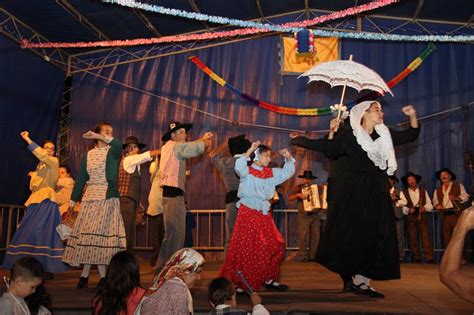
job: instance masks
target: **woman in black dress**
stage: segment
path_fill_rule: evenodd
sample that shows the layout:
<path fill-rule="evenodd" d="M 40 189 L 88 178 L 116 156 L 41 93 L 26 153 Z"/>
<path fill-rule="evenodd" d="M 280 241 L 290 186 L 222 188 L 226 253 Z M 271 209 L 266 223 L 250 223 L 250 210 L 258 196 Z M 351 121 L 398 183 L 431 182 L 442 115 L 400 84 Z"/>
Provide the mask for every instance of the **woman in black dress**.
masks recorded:
<path fill-rule="evenodd" d="M 315 261 L 340 275 L 344 282 L 345 291 L 350 291 L 376 298 L 384 298 L 383 294 L 374 290 L 369 283 L 369 279 L 378 280 L 400 279 L 400 270 L 394 212 L 389 194 L 388 175 L 392 175 L 397 168 L 393 147 L 416 140 L 419 134 L 418 122 L 415 109 L 411 106 L 402 107 L 403 113 L 410 118 L 410 128 L 402 131 L 389 130 L 383 123 L 383 114 L 380 103 L 368 100 L 353 107 L 350 113 L 350 126 L 341 129 L 335 137 L 334 132 L 339 122 L 335 120 L 331 121 L 331 131 L 326 141 L 311 140 L 307 143 L 299 137 L 293 139 L 291 143 L 322 152 L 329 158 L 344 162 L 344 172 L 336 171 L 329 175 L 339 184 L 331 197 L 333 201 L 329 207 L 327 225 L 322 235 Z"/>

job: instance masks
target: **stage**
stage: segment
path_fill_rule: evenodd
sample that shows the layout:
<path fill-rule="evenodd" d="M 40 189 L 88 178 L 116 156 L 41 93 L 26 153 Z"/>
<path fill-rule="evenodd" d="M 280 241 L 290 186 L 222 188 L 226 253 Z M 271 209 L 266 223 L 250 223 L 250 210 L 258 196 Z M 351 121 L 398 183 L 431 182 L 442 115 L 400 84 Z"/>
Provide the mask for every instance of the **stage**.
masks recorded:
<path fill-rule="evenodd" d="M 451 293 L 438 279 L 438 265 L 414 264 L 402 264 L 402 279 L 395 281 L 373 282 L 373 286 L 386 295 L 386 299 L 371 299 L 349 293 L 341 293 L 341 281 L 337 276 L 316 263 L 291 262 L 283 262 L 281 281 L 289 286 L 289 291 L 280 293 L 260 291 L 264 306 L 274 314 L 372 313 L 397 314 L 405 313 L 440 314 L 473 314 L 474 306 Z M 95 293 L 94 288 L 98 281 L 98 270 L 92 270 L 89 282 L 91 288 L 79 290 L 75 288 L 81 270 L 76 269 L 62 274 L 56 274 L 54 279 L 47 281 L 46 286 L 53 298 L 55 314 L 90 314 L 90 302 Z M 211 280 L 217 276 L 221 262 L 210 262 L 205 265 L 201 279 L 193 290 L 195 314 L 204 314 L 210 311 L 210 307 L 207 301 L 207 287 Z M 141 281 L 144 286 L 148 284 L 153 276 L 153 271 L 146 260 L 140 262 L 141 272 Z M 249 299 L 245 297 L 238 297 L 238 305 L 242 308 L 251 310 Z M 7 274 L 5 270 L 0 270 L 1 277 Z M 465 266 L 474 272 L 474 265 Z M 5 286 L 2 280 L 1 291 L 5 291 Z"/>

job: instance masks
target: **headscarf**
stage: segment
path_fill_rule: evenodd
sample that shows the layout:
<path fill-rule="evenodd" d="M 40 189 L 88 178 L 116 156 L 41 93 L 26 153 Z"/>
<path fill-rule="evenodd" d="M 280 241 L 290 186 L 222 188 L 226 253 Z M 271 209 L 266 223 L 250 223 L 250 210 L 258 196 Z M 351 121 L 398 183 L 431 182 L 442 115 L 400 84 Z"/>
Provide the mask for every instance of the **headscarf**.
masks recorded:
<path fill-rule="evenodd" d="M 205 261 L 201 254 L 190 248 L 184 248 L 179 250 L 170 258 L 169 258 L 164 267 L 154 278 L 150 286 L 145 294 L 142 298 L 135 312 L 135 315 L 143 313 L 141 310 L 143 305 L 148 299 L 152 299 L 155 294 L 153 293 L 160 294 L 156 291 L 163 286 L 168 281 L 178 283 L 185 287 L 187 292 L 187 301 L 189 313 L 193 315 L 193 301 L 189 289 L 182 279 L 183 275 L 196 272 L 204 263 Z"/>
<path fill-rule="evenodd" d="M 350 123 L 353 130 L 353 133 L 356 138 L 357 142 L 367 154 L 370 160 L 378 167 L 382 170 L 386 170 L 388 175 L 393 175 L 397 168 L 397 164 L 392 139 L 389 130 L 386 125 L 382 123 L 375 126 L 375 130 L 380 137 L 374 140 L 370 136 L 362 127 L 361 122 L 363 116 L 373 103 L 379 103 L 375 101 L 364 101 L 353 107 L 350 112 Z"/>
<path fill-rule="evenodd" d="M 193 273 L 197 271 L 204 263 L 205 261 L 202 255 L 193 249 L 189 248 L 184 248 L 179 250 L 169 258 L 162 270 L 156 275 L 151 284 L 149 290 L 154 291 L 158 290 L 166 281 L 175 277 L 181 278 L 183 275 Z"/>

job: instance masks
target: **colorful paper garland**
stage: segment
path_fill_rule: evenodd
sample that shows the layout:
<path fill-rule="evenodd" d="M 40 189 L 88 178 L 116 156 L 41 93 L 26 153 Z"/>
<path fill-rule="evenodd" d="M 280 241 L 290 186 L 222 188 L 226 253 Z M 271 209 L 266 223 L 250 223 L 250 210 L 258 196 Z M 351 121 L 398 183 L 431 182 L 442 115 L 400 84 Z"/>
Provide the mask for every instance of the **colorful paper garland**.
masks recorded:
<path fill-rule="evenodd" d="M 232 24 L 236 26 L 242 26 L 247 28 L 228 31 L 212 32 L 197 34 L 170 36 L 165 36 L 157 38 L 145 38 L 129 40 L 96 41 L 94 42 L 76 42 L 72 43 L 64 42 L 33 43 L 25 39 L 21 43 L 21 48 L 81 48 L 104 47 L 120 47 L 166 43 L 218 39 L 228 37 L 243 36 L 273 31 L 296 32 L 310 26 L 372 10 L 397 2 L 396 0 L 380 0 L 339 11 L 312 19 L 298 22 L 291 22 L 280 25 L 267 24 L 226 18 L 225 17 L 211 16 L 205 14 L 174 9 L 165 8 L 160 6 L 144 4 L 129 0 L 122 2 L 128 6 L 139 9 L 140 8 L 144 9 L 148 8 L 154 12 L 191 19 L 223 24 Z M 105 2 L 118 3 L 118 0 L 111 0 Z"/>
<path fill-rule="evenodd" d="M 294 108 L 281 106 L 262 101 L 242 92 L 214 72 L 207 66 L 196 56 L 192 56 L 188 58 L 193 63 L 213 80 L 233 93 L 237 95 L 247 102 L 273 112 L 286 115 L 307 116 L 316 116 L 331 115 L 333 111 L 332 107 L 312 108 Z M 402 71 L 388 82 L 387 84 L 391 89 L 394 87 L 404 79 L 411 73 L 415 71 L 422 63 L 435 49 L 435 44 L 430 43 L 427 48 Z M 375 99 L 382 95 L 375 92 L 367 95 L 347 105 L 348 108 L 364 100 Z"/>
<path fill-rule="evenodd" d="M 145 38 L 129 40 L 98 41 L 92 42 L 62 42 L 34 43 L 26 39 L 21 42 L 21 48 L 80 48 L 103 47 L 122 47 L 153 44 L 218 39 L 228 37 L 242 36 L 272 31 L 295 32 L 309 26 L 360 13 L 391 4 L 396 0 L 383 0 L 377 1 L 318 17 L 314 19 L 297 22 L 286 23 L 281 25 L 264 24 L 256 22 L 245 21 L 214 16 L 208 16 L 204 14 L 173 9 L 155 6 L 161 8 L 162 13 L 192 19 L 207 20 L 215 23 L 232 21 L 236 25 L 249 27 L 247 28 L 228 31 L 214 32 L 209 32 L 197 34 L 170 36 L 165 36 L 157 38 Z M 474 35 L 459 35 L 455 36 L 439 35 L 415 35 L 380 34 L 360 32 L 346 32 L 315 30 L 311 30 L 315 36 L 324 37 L 332 37 L 371 40 L 398 41 L 433 42 L 469 42 L 474 41 Z M 127 0 L 125 2 L 132 5 L 137 4 L 135 1 Z M 124 0 L 109 0 L 113 3 Z"/>

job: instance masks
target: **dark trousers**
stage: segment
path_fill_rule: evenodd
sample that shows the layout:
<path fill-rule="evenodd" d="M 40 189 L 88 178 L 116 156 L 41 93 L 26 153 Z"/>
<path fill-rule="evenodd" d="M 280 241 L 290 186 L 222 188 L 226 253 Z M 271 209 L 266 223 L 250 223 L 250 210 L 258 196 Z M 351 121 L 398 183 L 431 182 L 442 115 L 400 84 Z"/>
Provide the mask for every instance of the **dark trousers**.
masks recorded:
<path fill-rule="evenodd" d="M 127 250 L 133 249 L 135 240 L 135 235 L 136 223 L 135 225 L 136 209 L 137 205 L 135 201 L 131 198 L 127 197 L 120 197 L 120 208 L 125 229 L 126 236 Z"/>
<path fill-rule="evenodd" d="M 163 208 L 164 238 L 160 249 L 160 253 L 156 264 L 160 266 L 164 265 L 171 256 L 178 250 L 183 248 L 185 240 L 186 224 L 186 210 L 183 196 L 179 196 L 175 197 L 163 197 Z"/>
<path fill-rule="evenodd" d="M 454 214 L 450 215 L 446 215 L 443 213 L 442 223 L 443 229 L 443 240 L 444 248 L 445 250 L 450 241 L 455 227 L 458 221 L 458 219 L 461 213 L 462 212 L 458 211 Z"/>
<path fill-rule="evenodd" d="M 152 252 L 152 256 L 150 262 L 152 266 L 155 266 L 160 252 L 162 242 L 164 238 L 164 232 L 163 213 L 155 216 L 148 216 L 148 220 L 150 232 L 150 236 L 151 244 L 153 248 Z"/>
<path fill-rule="evenodd" d="M 300 210 L 298 214 L 298 239 L 299 255 L 301 259 L 306 260 L 304 259 L 314 260 L 319 243 L 320 235 L 320 219 L 317 213 L 306 213 Z M 309 247 L 309 253 L 307 252 Z"/>
<path fill-rule="evenodd" d="M 424 256 L 427 261 L 433 259 L 433 250 L 431 242 L 429 236 L 428 217 L 426 213 L 422 213 L 419 217 L 418 214 L 411 214 L 407 216 L 408 234 L 409 235 L 410 247 L 413 256 L 412 258 L 416 260 L 421 260 L 421 253 L 419 244 L 418 233 L 420 234 L 423 248 Z"/>

